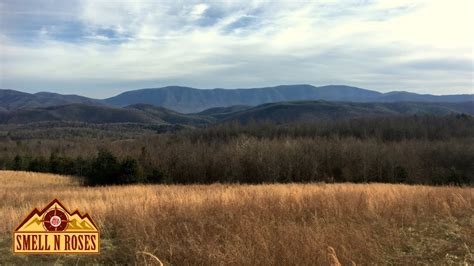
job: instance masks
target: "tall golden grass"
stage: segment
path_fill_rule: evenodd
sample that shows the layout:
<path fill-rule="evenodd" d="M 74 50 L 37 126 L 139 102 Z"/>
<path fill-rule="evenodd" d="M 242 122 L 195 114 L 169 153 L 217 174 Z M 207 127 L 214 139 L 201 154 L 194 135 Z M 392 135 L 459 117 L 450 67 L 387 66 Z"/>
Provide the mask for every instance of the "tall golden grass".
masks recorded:
<path fill-rule="evenodd" d="M 24 172 L 0 171 L 0 260 L 9 263 L 31 263 L 36 260 L 43 262 L 76 263 L 94 262 L 103 263 L 139 263 L 173 265 L 322 265 L 409 264 L 420 263 L 431 264 L 462 263 L 473 264 L 474 234 L 473 188 L 416 186 L 383 184 L 282 184 L 260 185 L 144 185 L 97 187 L 80 187 L 73 177 Z M 55 196 L 70 208 L 88 212 L 99 225 L 101 232 L 101 256 L 15 256 L 11 254 L 11 234 L 13 229 L 32 208 L 45 206 Z"/>

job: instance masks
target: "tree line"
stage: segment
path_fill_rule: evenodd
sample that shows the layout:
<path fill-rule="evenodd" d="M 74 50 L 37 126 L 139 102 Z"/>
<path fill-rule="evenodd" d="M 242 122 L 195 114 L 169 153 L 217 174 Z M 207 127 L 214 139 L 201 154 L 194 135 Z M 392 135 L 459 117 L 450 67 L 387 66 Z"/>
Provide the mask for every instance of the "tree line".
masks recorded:
<path fill-rule="evenodd" d="M 225 143 L 194 143 L 190 141 L 151 144 L 149 149 L 142 145 L 140 151 L 131 150 L 124 156 L 120 157 L 108 150 L 100 149 L 94 157 L 77 157 L 59 156 L 52 153 L 49 158 L 26 155 L 17 155 L 10 159 L 6 158 L 0 159 L 0 167 L 6 169 L 56 173 L 70 175 L 83 176 L 85 185 L 129 184 L 134 183 L 177 183 L 184 184 L 199 183 L 204 184 L 217 182 L 232 183 L 305 182 L 380 182 L 423 184 L 472 184 L 474 179 L 474 147 L 472 140 L 430 141 L 409 141 L 384 143 L 373 139 L 365 140 L 350 138 L 308 138 L 260 139 L 253 137 L 241 136 Z"/>
<path fill-rule="evenodd" d="M 115 185 L 139 183 L 155 183 L 164 182 L 162 173 L 156 168 L 146 162 L 142 161 L 143 158 L 136 159 L 129 157 L 119 159 L 109 151 L 104 149 L 100 149 L 96 157 L 88 158 L 79 157 L 75 158 L 57 156 L 53 153 L 49 158 L 16 155 L 11 161 L 3 162 L 6 169 L 39 172 L 45 172 L 82 177 L 82 183 L 89 186 L 108 185 Z"/>
<path fill-rule="evenodd" d="M 474 184 L 474 118 L 463 115 L 453 115 L 444 117 L 426 116 L 357 119 L 345 121 L 320 121 L 316 123 L 302 123 L 291 125 L 279 125 L 270 123 L 226 124 L 203 128 L 185 129 L 178 132 L 142 135 L 136 138 L 118 139 L 107 139 L 81 138 L 53 140 L 46 139 L 8 140 L 0 141 L 0 168 L 64 174 L 82 177 L 85 185 L 97 185 L 143 183 L 178 183 L 182 184 L 223 182 L 228 183 L 307 182 L 384 182 L 422 184 Z"/>
<path fill-rule="evenodd" d="M 253 121 L 243 125 L 237 122 L 220 124 L 198 130 L 194 130 L 190 129 L 181 131 L 180 135 L 184 135 L 189 139 L 196 141 L 205 141 L 214 142 L 220 140 L 228 140 L 241 135 L 247 135 L 260 138 L 301 137 L 312 137 L 316 136 L 325 137 L 353 137 L 359 139 L 375 139 L 383 141 L 399 141 L 413 139 L 438 140 L 446 140 L 456 138 L 463 138 L 474 137 L 474 117 L 464 114 L 454 114 L 446 116 L 425 115 L 374 117 L 334 120 L 319 120 L 308 122 L 301 122 L 286 124 L 276 124 L 270 121 L 264 122 L 259 122 Z"/>

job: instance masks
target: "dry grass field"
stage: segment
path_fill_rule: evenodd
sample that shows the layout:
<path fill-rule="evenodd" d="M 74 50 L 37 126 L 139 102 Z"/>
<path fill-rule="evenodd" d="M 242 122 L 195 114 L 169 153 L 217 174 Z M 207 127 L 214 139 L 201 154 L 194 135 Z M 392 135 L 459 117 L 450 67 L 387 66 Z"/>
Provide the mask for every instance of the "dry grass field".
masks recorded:
<path fill-rule="evenodd" d="M 89 188 L 79 186 L 72 177 L 23 172 L 0 171 L 0 262 L 7 264 L 38 263 L 119 263 L 158 264 L 158 260 L 167 265 L 325 265 L 339 263 L 343 265 L 392 264 L 398 265 L 427 264 L 474 264 L 474 188 L 416 186 L 381 184 L 308 184 L 246 185 L 142 185 L 99 187 Z M 47 255 L 25 256 L 13 256 L 11 252 L 11 234 L 13 229 L 32 208 L 45 206 L 55 196 L 70 208 L 88 212 L 100 226 L 102 251 L 100 256 L 53 256 Z"/>

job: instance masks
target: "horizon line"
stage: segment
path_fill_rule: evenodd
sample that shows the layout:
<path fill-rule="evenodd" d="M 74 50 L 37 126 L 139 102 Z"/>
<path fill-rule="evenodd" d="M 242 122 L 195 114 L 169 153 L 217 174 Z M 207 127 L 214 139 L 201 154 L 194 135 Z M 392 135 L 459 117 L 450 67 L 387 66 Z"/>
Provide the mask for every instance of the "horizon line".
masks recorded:
<path fill-rule="evenodd" d="M 252 87 L 224 88 L 220 87 L 210 88 L 201 88 L 188 86 L 178 85 L 169 85 L 157 87 L 150 87 L 131 89 L 127 89 L 114 95 L 103 98 L 99 98 L 91 97 L 80 94 L 72 93 L 62 93 L 43 90 L 35 92 L 27 92 L 22 89 L 0 88 L 0 90 L 6 90 L 15 91 L 28 94 L 33 95 L 41 93 L 50 93 L 62 95 L 67 96 L 77 96 L 84 97 L 97 100 L 102 100 L 120 95 L 124 93 L 142 90 L 149 90 L 162 89 L 174 87 L 185 88 L 199 90 L 240 90 L 263 89 L 267 89 L 280 87 L 285 86 L 310 86 L 315 88 L 332 87 L 330 86 L 346 87 L 369 91 L 370 91 L 382 94 L 397 93 L 407 93 L 419 95 L 444 96 L 459 96 L 463 95 L 474 96 L 474 90 L 473 93 L 440 94 L 424 93 L 419 93 L 406 90 L 391 90 L 386 92 L 354 86 L 341 84 L 314 85 L 306 83 L 296 83 L 294 84 L 285 84 L 273 85 L 262 87 Z"/>

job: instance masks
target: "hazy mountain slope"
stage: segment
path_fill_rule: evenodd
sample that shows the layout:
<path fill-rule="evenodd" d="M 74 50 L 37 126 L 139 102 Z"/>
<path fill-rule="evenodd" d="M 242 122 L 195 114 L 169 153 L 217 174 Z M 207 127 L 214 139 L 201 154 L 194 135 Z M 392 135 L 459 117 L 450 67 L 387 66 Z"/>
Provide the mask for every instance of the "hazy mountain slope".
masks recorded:
<path fill-rule="evenodd" d="M 217 120 L 224 118 L 229 115 L 233 113 L 245 110 L 252 108 L 252 106 L 244 105 L 235 105 L 237 106 L 223 107 L 216 107 L 204 110 L 204 111 L 195 114 L 198 115 L 210 117 L 211 117 Z"/>
<path fill-rule="evenodd" d="M 96 104 L 103 105 L 104 103 L 100 100 L 77 95 L 69 94 L 71 95 L 65 95 L 56 93 L 46 92 L 40 92 L 33 95 L 41 97 L 46 97 L 52 99 L 69 103 L 73 103 L 92 104 Z"/>
<path fill-rule="evenodd" d="M 474 115 L 474 101 L 469 102 L 463 102 L 455 103 L 457 102 L 450 103 L 420 102 L 404 102 L 382 103 L 374 103 L 378 105 L 383 105 L 393 111 L 403 115 L 422 114 L 442 115 L 446 115 L 452 113 L 463 113 L 467 114 Z"/>
<path fill-rule="evenodd" d="M 0 90 L 0 107 L 6 110 L 14 110 L 24 108 L 33 107 L 37 107 L 50 103 L 49 99 L 42 99 L 35 96 L 31 94 L 18 91 L 10 90 Z"/>
<path fill-rule="evenodd" d="M 282 123 L 298 121 L 309 121 L 319 119 L 346 119 L 358 117 L 381 116 L 406 115 L 421 114 L 446 115 L 453 113 L 465 113 L 474 115 L 474 102 L 454 103 L 359 103 L 339 102 L 317 101 L 300 101 L 298 102 L 292 102 L 274 103 L 266 104 L 240 111 L 234 112 L 220 118 L 221 121 L 236 121 L 244 123 L 251 121 L 270 121 L 278 123 Z"/>
<path fill-rule="evenodd" d="M 57 121 L 62 122 L 77 122 L 97 124 L 114 123 L 135 123 L 158 124 L 185 125 L 200 125 L 207 124 L 211 122 L 207 117 L 196 115 L 188 115 L 179 113 L 160 107 L 156 107 L 149 105 L 138 104 L 122 108 L 95 105 L 79 104 L 70 104 L 66 105 L 34 108 L 28 109 L 24 109 L 8 112 L 0 112 L 0 123 L 5 124 L 20 124 Z"/>
<path fill-rule="evenodd" d="M 170 124 L 196 125 L 202 125 L 210 123 L 212 121 L 209 117 L 198 115 L 189 115 L 180 113 L 161 107 L 156 107 L 151 105 L 143 104 L 138 104 L 132 105 L 125 107 L 125 109 L 130 110 L 138 110 L 144 113 L 144 114 L 152 119 L 158 119 Z"/>
<path fill-rule="evenodd" d="M 264 104 L 254 107 L 246 107 L 242 106 L 223 108 L 214 108 L 195 114 L 183 114 L 160 107 L 141 104 L 120 108 L 94 105 L 74 104 L 59 106 L 25 109 L 9 112 L 0 112 L 0 124 L 20 124 L 57 121 L 62 122 L 77 122 L 98 124 L 113 123 L 134 123 L 180 125 L 190 125 L 195 126 L 232 121 L 237 121 L 245 123 L 251 121 L 269 121 L 280 123 L 299 121 L 310 121 L 320 119 L 347 119 L 357 117 L 426 114 L 443 115 L 454 113 L 465 113 L 474 115 L 474 102 L 454 103 L 360 103 L 317 101 L 295 101 Z"/>
<path fill-rule="evenodd" d="M 242 123 L 246 123 L 252 121 L 269 121 L 279 123 L 283 123 L 297 121 L 308 121 L 320 119 L 339 119 L 363 116 L 390 115 L 396 115 L 398 112 L 392 112 L 383 108 L 374 108 L 374 106 L 361 106 L 361 104 L 338 103 L 322 101 L 299 101 L 297 102 L 269 103 L 238 112 L 233 113 L 221 118 L 222 121 L 237 121 Z"/>
<path fill-rule="evenodd" d="M 67 104 L 76 103 L 103 105 L 102 101 L 76 95 L 64 95 L 53 93 L 44 92 L 33 94 L 31 94 L 13 90 L 4 90 L 0 89 L 0 109 L 11 111 L 22 109 L 63 105 Z"/>
<path fill-rule="evenodd" d="M 0 122 L 4 124 L 19 124 L 40 122 L 53 121 L 81 122 L 90 123 L 123 123 L 127 122 L 136 123 L 165 123 L 157 118 L 153 119 L 146 115 L 142 112 L 137 110 L 92 105 L 78 104 L 71 104 L 69 105 L 56 106 L 19 110 L 8 113 L 0 114 Z"/>
<path fill-rule="evenodd" d="M 199 112 L 210 108 L 219 107 L 225 107 L 243 105 L 255 106 L 266 103 L 305 100 L 346 101 L 355 102 L 390 102 L 405 101 L 428 102 L 451 102 L 474 101 L 474 95 L 449 95 L 445 96 L 423 95 L 419 95 L 414 93 L 400 92 L 382 93 L 349 86 L 336 85 L 317 87 L 309 85 L 282 85 L 282 86 L 248 89 L 218 89 L 204 90 L 185 87 L 172 86 L 168 87 L 152 89 L 145 89 L 126 92 L 104 100 L 106 103 L 117 106 L 125 106 L 133 104 L 141 103 L 164 107 L 173 110 L 186 113 Z"/>

